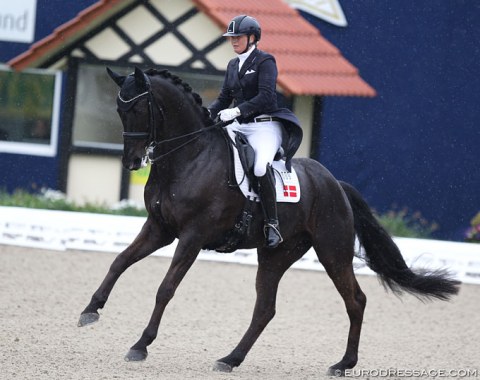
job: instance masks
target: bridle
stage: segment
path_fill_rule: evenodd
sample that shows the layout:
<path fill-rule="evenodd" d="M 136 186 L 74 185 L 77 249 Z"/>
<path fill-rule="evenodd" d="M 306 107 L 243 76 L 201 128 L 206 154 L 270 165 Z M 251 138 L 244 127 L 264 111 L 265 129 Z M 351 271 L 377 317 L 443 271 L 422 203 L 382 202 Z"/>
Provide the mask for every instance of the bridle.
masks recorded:
<path fill-rule="evenodd" d="M 148 90 L 136 96 L 131 99 L 126 100 L 122 98 L 121 93 L 121 89 L 118 93 L 117 98 L 120 103 L 124 105 L 121 109 L 127 111 L 134 106 L 137 102 L 139 100 L 145 96 L 149 94 L 148 106 L 150 115 L 152 113 L 151 111 L 152 103 L 151 105 L 150 94 Z M 129 139 L 139 139 L 141 140 L 150 138 L 150 132 L 123 132 L 122 134 L 124 138 Z M 150 125 L 149 128 L 150 130 Z"/>
<path fill-rule="evenodd" d="M 123 132 L 122 134 L 124 139 L 139 140 L 146 140 L 145 155 L 142 163 L 147 160 L 153 163 L 178 150 L 189 144 L 199 138 L 200 134 L 212 129 L 222 127 L 226 124 L 220 122 L 205 128 L 183 135 L 160 141 L 158 140 L 155 113 L 156 109 L 162 121 L 166 120 L 162 106 L 158 103 L 153 95 L 151 88 L 151 80 L 144 72 L 144 76 L 147 88 L 145 92 L 139 94 L 130 99 L 123 99 L 121 95 L 121 89 L 118 93 L 117 98 L 117 104 L 121 110 L 126 111 L 130 110 L 140 99 L 147 97 L 148 105 L 149 119 L 148 132 Z M 184 139 L 192 136 L 192 138 L 162 154 L 159 153 L 160 148 L 165 144 Z"/>

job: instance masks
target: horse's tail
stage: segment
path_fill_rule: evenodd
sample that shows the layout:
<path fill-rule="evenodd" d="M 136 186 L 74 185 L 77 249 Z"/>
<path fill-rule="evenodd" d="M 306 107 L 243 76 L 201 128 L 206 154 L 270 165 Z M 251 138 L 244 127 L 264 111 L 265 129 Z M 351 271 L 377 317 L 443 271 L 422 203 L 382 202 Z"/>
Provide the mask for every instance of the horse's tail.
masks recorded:
<path fill-rule="evenodd" d="M 379 276 L 384 286 L 390 288 L 394 293 L 401 294 L 403 290 L 419 297 L 430 298 L 432 297 L 447 301 L 452 295 L 458 294 L 460 282 L 452 279 L 448 272 L 444 270 L 429 271 L 425 270 L 414 272 L 407 266 L 398 248 L 386 230 L 381 226 L 372 213 L 370 208 L 359 192 L 352 185 L 339 181 L 347 196 L 354 214 L 354 227 L 358 238 L 365 251 L 364 259 L 369 267 Z"/>

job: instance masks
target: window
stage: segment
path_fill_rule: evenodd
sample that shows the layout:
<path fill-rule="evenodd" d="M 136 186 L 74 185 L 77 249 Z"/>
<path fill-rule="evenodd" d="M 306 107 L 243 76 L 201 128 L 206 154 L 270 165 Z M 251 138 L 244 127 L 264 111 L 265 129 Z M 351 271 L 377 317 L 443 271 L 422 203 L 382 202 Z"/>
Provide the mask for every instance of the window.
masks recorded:
<path fill-rule="evenodd" d="M 116 98 L 118 91 L 118 87 L 107 74 L 104 66 L 80 64 L 78 74 L 75 112 L 73 124 L 73 146 L 123 150 L 122 124 L 116 110 Z M 223 81 L 223 76 L 203 75 L 196 73 L 183 73 L 171 71 L 190 84 L 194 91 L 202 95 L 205 107 L 218 95 Z M 128 75 L 133 71 L 133 67 L 127 68 L 110 67 L 114 71 L 123 75 Z"/>
<path fill-rule="evenodd" d="M 221 89 L 223 82 L 224 76 L 207 75 L 203 74 L 193 73 L 188 73 L 172 72 L 182 78 L 182 80 L 189 84 L 195 92 L 197 92 L 202 98 L 204 107 L 207 107 L 211 102 L 217 98 Z"/>
<path fill-rule="evenodd" d="M 0 67 L 0 152 L 41 156 L 55 156 L 57 151 L 59 113 L 61 89 L 61 73 L 44 70 L 32 70 L 21 72 L 14 72 Z"/>
<path fill-rule="evenodd" d="M 76 85 L 76 100 L 73 124 L 73 145 L 79 147 L 88 147 L 123 150 L 122 127 L 120 119 L 116 111 L 116 96 L 118 92 L 118 87 L 111 79 L 108 75 L 104 66 L 100 66 L 79 64 L 78 77 Z M 111 67 L 114 71 L 125 75 L 129 73 L 125 68 L 121 69 Z"/>

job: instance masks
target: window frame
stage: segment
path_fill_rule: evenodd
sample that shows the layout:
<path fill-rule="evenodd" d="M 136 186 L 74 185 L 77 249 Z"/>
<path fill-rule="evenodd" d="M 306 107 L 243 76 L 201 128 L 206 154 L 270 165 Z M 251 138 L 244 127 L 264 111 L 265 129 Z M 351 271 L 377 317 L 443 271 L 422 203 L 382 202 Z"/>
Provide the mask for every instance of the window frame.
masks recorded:
<path fill-rule="evenodd" d="M 57 70 L 43 69 L 27 69 L 21 72 L 32 74 L 52 75 L 54 78 L 54 86 L 51 116 L 50 135 L 50 140 L 49 144 L 45 144 L 32 142 L 21 142 L 0 140 L 0 154 L 7 153 L 12 154 L 38 156 L 49 157 L 55 157 L 58 151 L 59 129 L 61 107 L 62 85 L 62 72 Z M 13 71 L 4 65 L 3 65 L 0 65 L 0 71 Z"/>

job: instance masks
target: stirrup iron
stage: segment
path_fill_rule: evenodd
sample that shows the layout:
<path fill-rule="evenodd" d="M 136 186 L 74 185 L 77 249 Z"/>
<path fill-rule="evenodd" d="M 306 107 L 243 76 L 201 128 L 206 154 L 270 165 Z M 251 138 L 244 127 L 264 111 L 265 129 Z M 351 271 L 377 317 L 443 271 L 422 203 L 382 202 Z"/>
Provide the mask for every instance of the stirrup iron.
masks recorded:
<path fill-rule="evenodd" d="M 263 229 L 265 238 L 266 240 L 266 246 L 269 248 L 275 248 L 280 244 L 283 242 L 283 238 L 279 230 L 279 226 L 278 222 L 266 222 Z M 271 235 L 274 234 L 274 236 Z"/>

